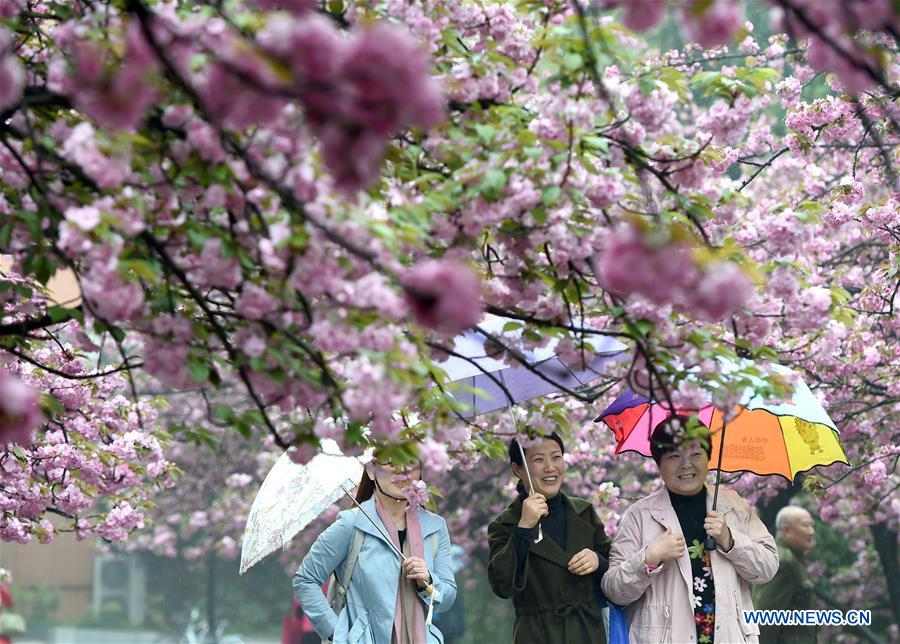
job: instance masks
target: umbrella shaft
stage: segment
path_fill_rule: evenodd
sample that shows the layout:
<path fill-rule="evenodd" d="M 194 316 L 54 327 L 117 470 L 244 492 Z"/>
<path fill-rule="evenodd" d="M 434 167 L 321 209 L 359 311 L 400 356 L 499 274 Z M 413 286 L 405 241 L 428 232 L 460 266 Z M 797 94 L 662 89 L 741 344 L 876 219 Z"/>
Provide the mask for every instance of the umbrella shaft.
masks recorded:
<path fill-rule="evenodd" d="M 722 463 L 724 448 L 725 433 L 727 422 L 723 416 L 723 421 L 718 458 L 716 479 L 716 483 L 714 489 L 714 497 L 712 505 L 712 510 L 716 510 L 717 506 L 717 501 L 722 469 Z"/>
<path fill-rule="evenodd" d="M 524 470 L 525 470 L 530 490 L 530 494 L 534 494 L 535 491 L 532 479 L 521 442 L 516 440 L 520 453 Z M 518 427 L 512 407 L 511 401 L 507 399 L 509 409 L 516 431 L 518 431 Z M 542 528 L 539 520 L 538 525 L 538 536 L 534 541 L 534 543 L 538 543 L 543 540 Z"/>
<path fill-rule="evenodd" d="M 346 489 L 343 484 L 339 485 L 344 492 L 353 502 L 376 529 L 383 536 L 394 552 L 400 559 L 402 562 L 406 558 L 398 548 L 394 544 L 392 540 L 371 516 L 366 511 L 351 493 Z"/>

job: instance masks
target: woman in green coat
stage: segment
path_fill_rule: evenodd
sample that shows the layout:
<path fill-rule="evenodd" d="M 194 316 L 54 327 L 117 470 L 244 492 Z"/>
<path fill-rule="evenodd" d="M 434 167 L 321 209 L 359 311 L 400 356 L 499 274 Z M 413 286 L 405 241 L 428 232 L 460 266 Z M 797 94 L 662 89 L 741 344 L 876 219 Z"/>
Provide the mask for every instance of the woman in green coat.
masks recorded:
<path fill-rule="evenodd" d="M 561 491 L 566 472 L 563 441 L 554 433 L 523 450 L 528 469 L 526 473 L 521 450 L 515 439 L 510 443 L 509 454 L 512 471 L 518 479 L 518 497 L 492 521 L 489 527 L 489 581 L 495 593 L 502 598 L 512 598 L 516 613 L 513 635 L 514 644 L 606 644 L 599 597 L 600 579 L 607 568 L 611 541 L 604 531 L 604 527 L 589 501 L 568 495 Z M 528 473 L 534 488 L 527 494 Z M 543 538 L 536 543 L 539 535 L 539 522 Z"/>

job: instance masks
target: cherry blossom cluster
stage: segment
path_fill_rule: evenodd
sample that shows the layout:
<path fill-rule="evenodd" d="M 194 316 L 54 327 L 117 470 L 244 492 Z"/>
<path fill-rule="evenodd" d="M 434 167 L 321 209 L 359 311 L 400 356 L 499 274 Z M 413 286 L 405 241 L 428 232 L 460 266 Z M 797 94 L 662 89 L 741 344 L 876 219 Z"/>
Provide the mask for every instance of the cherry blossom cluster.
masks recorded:
<path fill-rule="evenodd" d="M 840 427 L 852 468 L 825 467 L 808 474 L 801 501 L 828 514 L 820 498 L 837 499 L 834 523 L 853 541 L 896 521 L 897 461 L 891 450 L 898 414 L 896 363 L 898 252 L 896 55 L 883 42 L 897 18 L 879 1 L 858 22 L 821 11 L 818 3 L 779 1 L 785 33 L 761 39 L 735 0 L 679 3 L 673 12 L 688 43 L 677 51 L 658 52 L 634 31 L 659 23 L 668 6 L 662 1 L 528 3 L 389 0 L 383 3 L 138 1 L 70 4 L 47 0 L 4 3 L 0 56 L 0 250 L 12 260 L 8 275 L 46 282 L 59 267 L 73 270 L 85 302 L 77 311 L 23 306 L 0 321 L 0 338 L 11 395 L 0 403 L 10 453 L 53 446 L 58 432 L 58 396 L 33 372 L 66 362 L 53 353 L 59 325 L 78 318 L 81 333 L 62 338 L 89 359 L 119 354 L 106 368 L 122 368 L 115 396 L 162 390 L 168 399 L 199 389 L 193 422 L 161 421 L 176 439 L 166 460 L 206 463 L 218 478 L 185 467 L 183 509 L 141 518 L 141 501 L 98 486 L 83 489 L 86 500 L 108 510 L 107 539 L 141 529 L 158 551 L 236 553 L 241 507 L 279 449 L 302 464 L 330 437 L 352 454 L 368 443 L 422 459 L 437 481 L 443 469 L 493 473 L 486 457 L 511 435 L 559 428 L 569 433 L 576 491 L 598 500 L 613 531 L 618 513 L 652 484 L 652 465 L 613 459 L 609 438 L 586 422 L 625 383 L 682 405 L 710 399 L 727 409 L 738 402 L 747 374 L 720 373 L 719 356 L 781 362 L 800 372 Z M 519 418 L 461 421 L 445 391 L 453 386 L 435 364 L 453 351 L 452 337 L 475 323 L 483 310 L 508 317 L 520 334 L 497 334 L 486 349 L 509 364 L 553 338 L 564 361 L 575 365 L 586 353 L 584 324 L 627 341 L 634 351 L 569 400 L 543 399 Z M 762 504 L 781 486 L 747 477 L 736 484 Z M 131 400 L 142 435 L 164 437 L 150 411 Z M 88 460 L 107 447 L 101 431 L 74 448 Z M 466 502 L 452 522 L 484 524 L 481 508 Z M 42 520 L 29 508 L 5 513 L 9 520 Z M 859 560 L 891 567 L 873 545 Z M 222 466 L 206 461 L 208 445 L 221 448 Z M 136 456 L 156 452 L 140 442 Z M 214 402 L 226 390 L 235 401 Z"/>

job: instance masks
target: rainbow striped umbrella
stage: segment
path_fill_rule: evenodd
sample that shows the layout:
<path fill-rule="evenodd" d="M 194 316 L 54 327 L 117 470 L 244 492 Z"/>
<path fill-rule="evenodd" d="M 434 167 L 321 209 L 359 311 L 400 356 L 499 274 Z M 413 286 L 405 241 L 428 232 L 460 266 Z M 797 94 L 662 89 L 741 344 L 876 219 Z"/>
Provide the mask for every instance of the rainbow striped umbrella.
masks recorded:
<path fill-rule="evenodd" d="M 779 365 L 773 365 L 773 370 L 779 374 L 792 375 L 796 384 L 789 401 L 778 404 L 767 404 L 759 397 L 748 391 L 736 417 L 725 424 L 722 412 L 710 404 L 697 409 L 675 408 L 678 414 L 697 414 L 701 422 L 710 429 L 714 436 L 726 428 L 720 470 L 728 472 L 748 471 L 759 475 L 780 475 L 791 481 L 799 473 L 817 466 L 825 466 L 838 462 L 849 464 L 840 442 L 838 429 L 804 382 L 792 371 Z M 666 403 L 652 402 L 629 389 L 617 398 L 596 420 L 604 422 L 614 433 L 617 443 L 616 454 L 631 450 L 650 457 L 650 436 L 654 428 L 672 414 Z M 719 458 L 720 440 L 713 437 L 710 465 L 715 470 Z"/>

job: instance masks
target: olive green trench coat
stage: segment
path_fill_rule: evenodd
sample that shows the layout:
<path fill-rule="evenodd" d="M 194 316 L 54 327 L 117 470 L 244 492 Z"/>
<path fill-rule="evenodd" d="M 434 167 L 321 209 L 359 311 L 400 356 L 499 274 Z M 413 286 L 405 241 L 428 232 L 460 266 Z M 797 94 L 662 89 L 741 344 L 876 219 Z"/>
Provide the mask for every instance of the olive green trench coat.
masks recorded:
<path fill-rule="evenodd" d="M 599 573 L 579 576 L 567 571 L 568 562 L 578 552 L 586 548 L 592 549 L 604 558 L 608 557 L 612 540 L 604 532 L 604 527 L 589 501 L 561 493 L 566 513 L 566 551 L 547 535 L 540 543 L 530 545 L 521 584 L 517 586 L 515 577 L 516 565 L 513 535 L 521 515 L 522 499 L 516 499 L 490 523 L 488 533 L 490 550 L 488 570 L 490 584 L 497 595 L 503 598 L 512 598 L 516 613 L 513 635 L 513 644 L 606 644 L 599 598 Z M 605 562 L 601 561 L 601 569 L 605 569 Z"/>
<path fill-rule="evenodd" d="M 787 610 L 808 610 L 814 608 L 813 584 L 801 553 L 795 550 L 780 538 L 776 540 L 779 557 L 779 568 L 774 578 L 769 582 L 757 586 L 751 591 L 755 609 Z M 760 644 L 815 644 L 817 640 L 817 628 L 813 626 L 760 626 Z"/>

